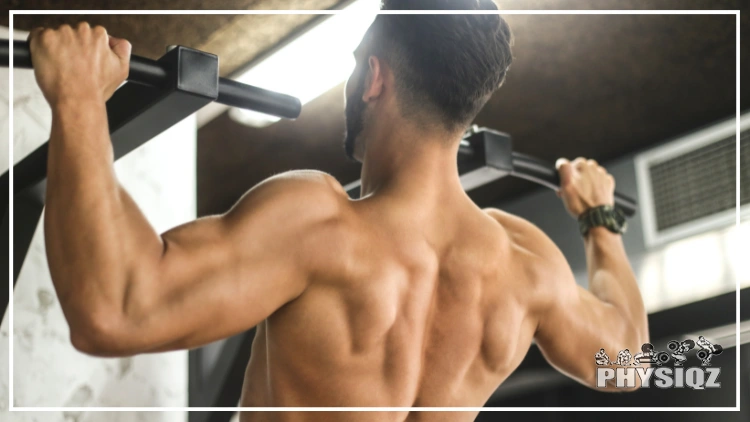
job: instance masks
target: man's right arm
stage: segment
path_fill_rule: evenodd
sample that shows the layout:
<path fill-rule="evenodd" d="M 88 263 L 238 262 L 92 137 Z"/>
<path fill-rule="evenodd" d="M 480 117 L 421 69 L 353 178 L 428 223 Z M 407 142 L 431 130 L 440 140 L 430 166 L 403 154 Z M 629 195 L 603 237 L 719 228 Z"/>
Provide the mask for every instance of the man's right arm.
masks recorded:
<path fill-rule="evenodd" d="M 585 241 L 589 275 L 589 288 L 585 289 L 576 283 L 569 265 L 560 251 L 546 235 L 537 242 L 542 245 L 535 273 L 544 293 L 537 296 L 535 313 L 538 321 L 535 340 L 542 353 L 551 365 L 563 373 L 590 387 L 596 387 L 594 355 L 603 348 L 613 361 L 620 350 L 629 349 L 633 355 L 649 340 L 646 314 L 636 281 L 630 269 L 621 240 L 618 235 L 600 228 L 591 230 Z"/>
<path fill-rule="evenodd" d="M 531 271 L 536 280 L 540 294 L 536 295 L 532 312 L 539 318 L 535 336 L 536 342 L 546 359 L 560 371 L 586 385 L 596 386 L 594 356 L 602 347 L 613 359 L 621 349 L 629 349 L 633 355 L 649 340 L 647 317 L 637 282 L 628 261 L 621 236 L 601 227 L 591 228 L 584 239 L 588 270 L 589 290 L 577 285 L 569 265 L 559 248 L 540 230 L 527 223 L 524 237 L 536 254 Z M 601 205 L 613 205 L 614 180 L 596 161 L 579 158 L 572 162 L 563 159 L 558 164 L 562 186 L 558 193 L 570 214 L 575 218 L 587 209 Z"/>
<path fill-rule="evenodd" d="M 636 279 L 629 262 L 620 234 L 613 233 L 604 227 L 595 227 L 590 229 L 584 238 L 590 291 L 599 299 L 616 307 L 647 337 L 648 331 L 646 312 Z M 571 163 L 564 159 L 558 161 L 557 166 L 560 174 L 561 188 L 558 193 L 570 214 L 576 219 L 587 209 L 601 205 L 614 205 L 615 180 L 596 161 L 579 158 Z"/>

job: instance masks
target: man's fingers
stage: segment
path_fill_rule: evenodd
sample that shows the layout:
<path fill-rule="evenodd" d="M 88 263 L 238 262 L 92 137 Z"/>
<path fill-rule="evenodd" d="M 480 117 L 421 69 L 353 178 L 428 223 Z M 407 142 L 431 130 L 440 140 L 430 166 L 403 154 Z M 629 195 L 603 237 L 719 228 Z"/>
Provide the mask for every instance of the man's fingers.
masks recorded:
<path fill-rule="evenodd" d="M 587 162 L 587 160 L 583 157 L 577 157 L 572 163 L 573 166 L 577 169 L 582 169 L 583 167 Z"/>
<path fill-rule="evenodd" d="M 91 27 L 91 32 L 94 37 L 98 39 L 101 38 L 108 39 L 109 37 L 106 30 L 103 26 L 99 25 L 97 25 L 92 28 Z"/>
<path fill-rule="evenodd" d="M 572 177 L 573 167 L 569 161 L 565 158 L 560 158 L 556 161 L 555 166 L 559 173 L 561 183 L 561 187 L 568 183 Z"/>
<path fill-rule="evenodd" d="M 27 37 L 27 41 L 31 41 L 34 37 L 45 29 L 44 27 L 35 27 L 37 28 L 33 28 L 29 33 Z"/>
<path fill-rule="evenodd" d="M 555 166 L 558 171 L 564 165 L 569 164 L 569 161 L 565 158 L 560 158 L 556 161 Z"/>
<path fill-rule="evenodd" d="M 113 52 L 122 60 L 129 60 L 132 48 L 131 44 L 127 40 L 120 38 L 109 36 L 109 45 Z"/>
<path fill-rule="evenodd" d="M 37 39 L 38 39 L 38 35 L 46 29 L 43 27 L 38 27 L 33 29 L 32 29 L 27 37 L 27 41 L 30 45 L 32 44 L 32 40 Z"/>

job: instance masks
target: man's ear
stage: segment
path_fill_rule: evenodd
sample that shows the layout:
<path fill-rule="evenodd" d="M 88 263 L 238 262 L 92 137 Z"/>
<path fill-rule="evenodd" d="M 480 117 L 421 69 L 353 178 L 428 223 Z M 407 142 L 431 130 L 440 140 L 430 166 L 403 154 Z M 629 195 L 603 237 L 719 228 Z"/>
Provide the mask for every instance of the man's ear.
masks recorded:
<path fill-rule="evenodd" d="M 380 59 L 375 56 L 370 56 L 368 59 L 368 75 L 365 82 L 365 88 L 363 93 L 362 101 L 367 102 L 376 99 L 382 94 L 384 86 L 384 77 L 385 77 Z"/>

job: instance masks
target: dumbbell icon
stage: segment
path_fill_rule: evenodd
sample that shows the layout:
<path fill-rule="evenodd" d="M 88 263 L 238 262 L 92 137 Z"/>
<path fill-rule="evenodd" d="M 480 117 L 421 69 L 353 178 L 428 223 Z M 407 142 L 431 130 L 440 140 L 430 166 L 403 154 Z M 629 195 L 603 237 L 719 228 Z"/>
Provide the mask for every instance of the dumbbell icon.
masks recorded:
<path fill-rule="evenodd" d="M 668 352 L 661 351 L 657 353 L 656 354 L 655 359 L 655 363 L 659 366 L 668 363 L 671 358 L 671 357 Z"/>

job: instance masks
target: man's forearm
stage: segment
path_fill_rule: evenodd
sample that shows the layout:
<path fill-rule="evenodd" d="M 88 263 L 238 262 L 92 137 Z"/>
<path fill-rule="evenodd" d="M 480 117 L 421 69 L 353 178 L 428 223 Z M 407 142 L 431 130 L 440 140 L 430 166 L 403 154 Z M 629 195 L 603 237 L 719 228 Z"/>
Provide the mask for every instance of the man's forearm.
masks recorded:
<path fill-rule="evenodd" d="M 609 303 L 617 308 L 634 328 L 638 337 L 637 341 L 645 343 L 648 339 L 648 330 L 647 317 L 641 294 L 634 274 L 631 267 L 620 235 L 613 233 L 602 227 L 596 227 L 591 229 L 585 239 L 585 247 L 587 259 L 589 282 L 589 290 L 602 301 Z"/>
<path fill-rule="evenodd" d="M 91 311 L 90 305 L 95 304 L 122 309 L 130 279 L 144 253 L 161 248 L 159 239 L 131 199 L 116 180 L 113 165 L 113 151 L 108 131 L 106 108 L 103 100 L 78 98 L 73 102 L 61 103 L 53 106 L 53 118 L 49 149 L 45 221 L 45 238 L 50 271 L 62 306 L 71 325 L 81 316 L 78 311 Z"/>

